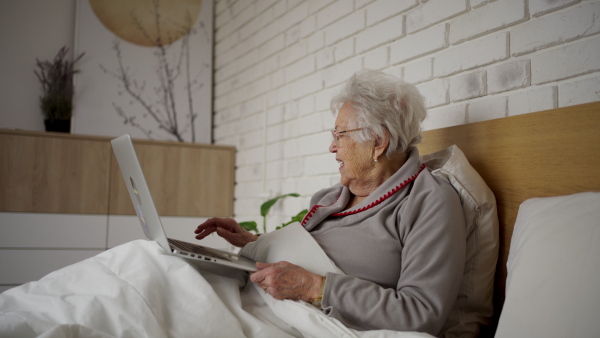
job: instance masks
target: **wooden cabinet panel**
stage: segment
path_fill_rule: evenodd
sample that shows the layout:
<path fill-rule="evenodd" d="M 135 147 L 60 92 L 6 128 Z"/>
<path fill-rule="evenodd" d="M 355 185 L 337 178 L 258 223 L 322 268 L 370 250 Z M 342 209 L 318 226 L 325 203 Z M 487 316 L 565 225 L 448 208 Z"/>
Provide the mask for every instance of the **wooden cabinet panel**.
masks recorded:
<path fill-rule="evenodd" d="M 110 154 L 109 144 L 105 139 L 101 140 L 73 135 L 61 135 L 50 133 L 0 131 L 0 212 L 33 212 L 89 214 L 106 214 L 108 210 L 108 181 Z"/>
<path fill-rule="evenodd" d="M 135 214 L 110 144 L 111 138 L 67 134 L 0 130 L 0 212 L 64 213 L 71 214 L 115 214 L 120 215 Z M 229 146 L 134 140 L 134 144 L 160 216 L 229 217 L 233 215 L 235 148 Z"/>
<path fill-rule="evenodd" d="M 231 147 L 196 145 L 191 146 L 186 144 L 138 141 L 134 141 L 134 146 L 155 204 L 160 216 L 230 217 L 233 213 L 233 196 L 235 149 Z M 111 169 L 110 200 L 110 214 L 117 215 L 131 215 L 135 213 L 122 176 L 119 170 L 114 154 Z"/>

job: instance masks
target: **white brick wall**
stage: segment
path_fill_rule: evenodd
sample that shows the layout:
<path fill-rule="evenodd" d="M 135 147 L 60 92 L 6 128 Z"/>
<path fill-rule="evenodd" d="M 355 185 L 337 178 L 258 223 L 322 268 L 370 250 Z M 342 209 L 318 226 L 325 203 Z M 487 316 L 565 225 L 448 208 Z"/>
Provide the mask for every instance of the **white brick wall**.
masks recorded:
<path fill-rule="evenodd" d="M 252 219 L 260 222 L 259 205 L 266 197 L 293 192 L 302 193 L 302 198 L 285 200 L 276 206 L 269 218 L 270 230 L 307 205 L 313 192 L 338 182 L 337 164 L 328 149 L 334 119 L 329 112 L 329 101 L 352 73 L 364 68 L 380 69 L 416 84 L 425 97 L 429 112 L 423 127 L 427 130 L 532 112 L 600 100 L 600 0 L 265 0 L 215 0 L 215 74 L 214 135 L 216 144 L 232 144 L 238 148 L 235 213 L 238 220 Z M 265 111 L 267 116 L 267 131 L 263 130 Z"/>
<path fill-rule="evenodd" d="M 447 47 L 447 24 L 439 24 L 411 35 L 409 35 L 391 44 L 391 63 L 394 64 L 401 63 L 414 58 L 432 53 Z"/>
<path fill-rule="evenodd" d="M 450 78 L 450 84 L 449 82 L 450 92 L 450 101 L 455 102 L 480 97 L 485 95 L 487 91 L 486 86 L 486 71 L 476 71 L 473 72 L 462 75 L 463 74 Z"/>
<path fill-rule="evenodd" d="M 466 12 L 467 8 L 467 2 L 463 0 L 430 0 L 426 2 L 406 13 L 406 24 L 408 33 L 412 33 L 460 14 Z"/>
<path fill-rule="evenodd" d="M 455 44 L 474 37 L 484 35 L 500 28 L 506 27 L 526 19 L 526 9 L 524 5 L 525 0 L 504 0 L 502 1 L 497 1 L 470 11 L 456 18 L 450 22 L 450 43 Z"/>
<path fill-rule="evenodd" d="M 523 87 L 529 85 L 530 75 L 530 63 L 528 59 L 509 62 L 492 67 L 488 72 L 488 93 L 493 94 Z"/>
<path fill-rule="evenodd" d="M 600 3 L 594 1 L 593 3 L 578 5 L 556 13 L 552 13 L 542 17 L 532 19 L 520 25 L 514 27 L 511 31 L 511 54 L 516 55 L 523 54 L 575 39 L 596 34 L 600 31 L 600 20 L 597 19 L 600 12 Z"/>

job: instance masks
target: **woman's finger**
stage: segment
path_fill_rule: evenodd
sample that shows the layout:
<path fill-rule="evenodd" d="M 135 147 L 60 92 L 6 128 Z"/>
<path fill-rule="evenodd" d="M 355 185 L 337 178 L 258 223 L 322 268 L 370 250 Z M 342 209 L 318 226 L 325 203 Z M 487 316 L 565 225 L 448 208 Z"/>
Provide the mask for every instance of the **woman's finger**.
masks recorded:
<path fill-rule="evenodd" d="M 276 265 L 278 263 L 270 263 L 256 262 L 256 267 L 260 270 L 262 270 Z"/>
<path fill-rule="evenodd" d="M 215 227 L 215 219 L 213 218 L 206 220 L 204 223 L 200 224 L 194 232 L 197 234 L 198 234 L 208 229 L 208 228 Z"/>

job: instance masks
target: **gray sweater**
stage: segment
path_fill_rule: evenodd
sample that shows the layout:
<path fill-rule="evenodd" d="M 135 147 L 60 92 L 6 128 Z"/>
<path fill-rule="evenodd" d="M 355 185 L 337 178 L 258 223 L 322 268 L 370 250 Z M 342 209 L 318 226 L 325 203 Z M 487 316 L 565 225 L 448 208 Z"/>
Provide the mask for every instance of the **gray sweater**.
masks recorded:
<path fill-rule="evenodd" d="M 455 302 L 462 279 L 466 247 L 464 218 L 458 194 L 446 180 L 432 175 L 427 169 L 422 170 L 417 149 L 413 148 L 407 161 L 396 173 L 359 204 L 349 210 L 343 210 L 351 195 L 348 188 L 338 184 L 330 188 L 319 191 L 311 198 L 311 210 L 302 223 L 327 254 L 346 275 L 328 273 L 322 303 L 325 313 L 338 319 L 346 325 L 360 330 L 385 329 L 400 331 L 418 331 L 439 335 L 445 321 Z"/>

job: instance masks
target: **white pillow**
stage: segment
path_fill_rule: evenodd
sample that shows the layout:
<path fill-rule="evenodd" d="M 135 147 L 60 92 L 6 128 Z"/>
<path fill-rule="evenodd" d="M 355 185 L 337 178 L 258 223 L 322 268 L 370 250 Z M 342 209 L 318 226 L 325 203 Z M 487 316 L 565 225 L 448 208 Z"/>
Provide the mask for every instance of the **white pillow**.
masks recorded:
<path fill-rule="evenodd" d="M 446 149 L 429 155 L 422 156 L 421 161 L 425 163 L 434 175 L 448 179 L 458 193 L 460 197 L 465 217 L 467 240 L 467 246 L 465 270 L 458 297 L 453 309 L 443 328 L 446 337 L 473 337 L 478 336 L 482 325 L 488 324 L 493 313 L 493 295 L 494 277 L 497 263 L 499 242 L 497 209 L 494 195 L 481 177 L 469 163 L 463 153 L 457 146 L 454 145 Z"/>
<path fill-rule="evenodd" d="M 506 298 L 495 337 L 600 337 L 600 193 L 589 192 L 566 196 L 530 199 L 521 204 L 511 242 L 507 266 L 508 270 Z"/>

